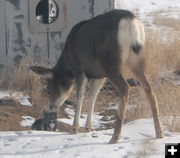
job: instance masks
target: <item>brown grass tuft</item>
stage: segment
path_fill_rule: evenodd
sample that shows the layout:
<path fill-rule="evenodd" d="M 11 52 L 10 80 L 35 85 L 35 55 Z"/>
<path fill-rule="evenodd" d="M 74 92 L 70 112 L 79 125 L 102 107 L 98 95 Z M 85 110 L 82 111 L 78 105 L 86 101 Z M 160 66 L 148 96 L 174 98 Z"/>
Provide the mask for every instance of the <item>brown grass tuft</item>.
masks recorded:
<path fill-rule="evenodd" d="M 33 61 L 29 58 L 31 57 L 25 57 L 25 58 L 21 60 L 20 65 L 19 63 L 18 68 L 10 67 L 5 67 L 0 80 L 0 84 L 2 88 L 14 91 L 21 91 L 26 94 L 30 96 L 32 98 L 32 102 L 35 104 L 39 105 L 39 104 L 43 105 L 48 102 L 46 101 L 48 100 L 44 101 L 45 99 L 42 93 L 46 85 L 44 84 L 44 80 L 41 76 L 37 75 L 34 73 L 29 69 L 29 65 L 26 64 L 29 63 L 32 65 L 35 65 L 29 61 Z"/>

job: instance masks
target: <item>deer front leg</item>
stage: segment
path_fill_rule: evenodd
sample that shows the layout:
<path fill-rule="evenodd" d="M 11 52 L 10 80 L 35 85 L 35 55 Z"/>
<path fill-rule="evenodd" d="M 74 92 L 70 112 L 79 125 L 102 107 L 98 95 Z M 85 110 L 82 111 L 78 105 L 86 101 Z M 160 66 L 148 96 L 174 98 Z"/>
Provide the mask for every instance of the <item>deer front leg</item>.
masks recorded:
<path fill-rule="evenodd" d="M 91 82 L 90 88 L 89 99 L 88 114 L 85 126 L 85 130 L 86 132 L 90 132 L 92 129 L 92 123 L 94 108 L 96 99 L 99 92 L 99 91 L 103 85 L 105 81 L 105 79 L 93 79 Z"/>
<path fill-rule="evenodd" d="M 75 112 L 75 116 L 73 124 L 72 132 L 70 133 L 74 134 L 78 133 L 79 125 L 80 116 L 82 107 L 83 100 L 84 96 L 85 88 L 87 80 L 86 76 L 84 75 L 86 74 L 84 74 L 80 75 L 80 76 L 76 78 L 77 88 L 77 106 Z"/>

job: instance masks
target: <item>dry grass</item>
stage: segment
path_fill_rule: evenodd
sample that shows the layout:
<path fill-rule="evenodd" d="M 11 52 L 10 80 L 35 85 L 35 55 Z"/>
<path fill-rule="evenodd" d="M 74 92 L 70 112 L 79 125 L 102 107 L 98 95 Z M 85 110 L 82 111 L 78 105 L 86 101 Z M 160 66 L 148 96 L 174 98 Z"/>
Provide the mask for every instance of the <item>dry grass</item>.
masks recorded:
<path fill-rule="evenodd" d="M 154 19 L 154 24 L 158 26 L 165 26 L 171 28 L 176 31 L 179 31 L 180 27 L 180 21 L 176 19 L 171 18 L 157 17 Z"/>
<path fill-rule="evenodd" d="M 7 67 L 5 68 L 1 78 L 0 81 L 1 88 L 3 88 L 14 91 L 21 91 L 31 97 L 33 102 L 34 103 L 38 105 L 44 105 L 45 102 L 48 100 L 44 101 L 43 95 L 42 93 L 45 87 L 45 84 L 42 82 L 44 81 L 42 77 L 38 75 L 37 75 L 30 70 L 28 65 L 26 64 L 28 63 L 31 65 L 35 65 L 29 61 L 32 61 L 32 59 L 28 56 L 21 60 L 21 61 L 17 68 Z"/>
<path fill-rule="evenodd" d="M 177 17 L 177 18 L 173 18 L 169 16 L 174 14 L 172 13 L 175 12 L 180 12 L 177 10 L 173 10 L 170 9 L 166 10 L 161 10 L 150 13 L 150 15 L 154 17 L 153 23 L 157 26 L 171 28 L 172 30 L 179 31 L 180 29 L 180 22 L 178 18 L 179 18 L 180 18 L 180 13 Z"/>
<path fill-rule="evenodd" d="M 136 153 L 134 154 L 138 156 L 137 157 L 145 158 L 150 157 L 155 155 L 159 155 L 158 151 L 156 151 L 160 148 L 159 147 L 156 143 L 155 145 L 152 140 L 148 139 L 147 139 L 143 141 L 141 145 L 142 146 L 141 150 L 140 150 Z"/>

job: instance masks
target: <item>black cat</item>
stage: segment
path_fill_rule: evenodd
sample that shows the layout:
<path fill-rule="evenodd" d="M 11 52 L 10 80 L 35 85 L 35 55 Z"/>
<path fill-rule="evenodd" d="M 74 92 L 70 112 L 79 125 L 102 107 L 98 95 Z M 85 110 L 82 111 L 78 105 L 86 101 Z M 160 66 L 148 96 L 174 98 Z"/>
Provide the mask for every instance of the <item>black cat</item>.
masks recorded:
<path fill-rule="evenodd" d="M 45 112 L 44 110 L 43 117 L 43 118 L 37 120 L 33 123 L 31 128 L 33 129 L 31 130 L 38 130 L 51 131 L 55 131 L 57 127 L 57 113 L 55 112 Z"/>

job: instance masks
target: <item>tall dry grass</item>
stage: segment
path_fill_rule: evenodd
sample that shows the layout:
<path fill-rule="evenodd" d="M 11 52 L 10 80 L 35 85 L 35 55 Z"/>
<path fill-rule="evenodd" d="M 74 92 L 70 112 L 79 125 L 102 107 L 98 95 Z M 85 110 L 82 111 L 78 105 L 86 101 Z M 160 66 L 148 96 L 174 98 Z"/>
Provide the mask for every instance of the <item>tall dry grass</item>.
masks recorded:
<path fill-rule="evenodd" d="M 29 65 L 34 65 L 34 62 L 31 62 L 34 60 L 28 56 L 24 58 L 23 58 L 17 67 L 6 66 L 4 69 L 0 79 L 0 85 L 1 89 L 7 89 L 11 91 L 20 91 L 24 93 L 25 95 L 29 95 L 32 99 L 33 104 L 42 105 L 48 101 L 44 101 L 45 99 L 42 92 L 43 92 L 46 87 L 44 78 L 38 75 L 37 75 L 30 70 Z"/>

